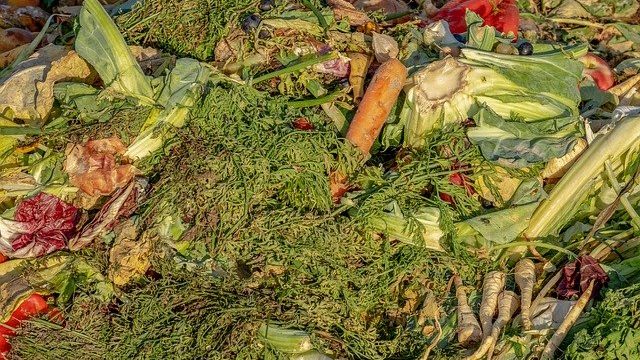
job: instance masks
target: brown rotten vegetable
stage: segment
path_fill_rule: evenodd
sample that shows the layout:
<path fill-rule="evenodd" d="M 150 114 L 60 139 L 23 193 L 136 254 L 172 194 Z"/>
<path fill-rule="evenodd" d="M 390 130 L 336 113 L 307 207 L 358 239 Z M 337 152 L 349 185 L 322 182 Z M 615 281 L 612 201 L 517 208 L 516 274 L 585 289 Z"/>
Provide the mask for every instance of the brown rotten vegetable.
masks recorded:
<path fill-rule="evenodd" d="M 30 31 L 18 28 L 10 28 L 8 29 L 0 30 L 0 52 L 8 51 L 16 48 L 22 45 L 27 44 L 34 40 L 36 35 L 31 32 Z"/>

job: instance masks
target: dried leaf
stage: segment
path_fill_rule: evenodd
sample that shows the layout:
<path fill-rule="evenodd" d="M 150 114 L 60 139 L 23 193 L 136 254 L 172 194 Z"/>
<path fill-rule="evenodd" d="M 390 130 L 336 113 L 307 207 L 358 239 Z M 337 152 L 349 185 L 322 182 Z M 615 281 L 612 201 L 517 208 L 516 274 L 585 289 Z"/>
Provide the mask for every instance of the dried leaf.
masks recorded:
<path fill-rule="evenodd" d="M 29 46 L 29 44 L 25 44 L 11 50 L 0 53 L 0 69 L 4 69 L 15 61 L 23 50 Z"/>
<path fill-rule="evenodd" d="M 152 242 L 148 232 L 143 233 L 140 239 L 137 239 L 137 229 L 135 224 L 131 219 L 119 226 L 116 232 L 117 233 L 115 242 L 110 251 L 109 264 L 109 279 L 117 286 L 123 286 L 145 274 L 145 272 L 151 267 L 150 258 Z"/>
<path fill-rule="evenodd" d="M 354 97 L 354 101 L 358 102 L 364 94 L 365 82 L 365 78 L 372 60 L 372 57 L 368 55 L 360 53 L 347 53 L 350 59 L 350 67 L 349 82 L 352 88 L 353 93 Z"/>
<path fill-rule="evenodd" d="M 561 299 L 569 299 L 575 296 L 578 296 L 588 288 L 591 281 L 595 281 L 593 291 L 595 297 L 601 288 L 607 283 L 609 279 L 606 273 L 599 264 L 593 257 L 587 255 L 580 257 L 575 261 L 566 265 L 562 270 L 562 277 L 558 285 L 556 292 Z"/>
<path fill-rule="evenodd" d="M 124 154 L 126 148 L 122 142 L 116 137 L 111 138 L 89 141 L 83 145 L 73 144 L 68 145 L 66 151 L 66 158 L 64 162 L 64 169 L 69 175 L 69 180 L 71 184 L 77 187 L 90 196 L 109 195 L 115 190 L 124 186 L 139 172 L 132 164 L 120 164 L 117 160 L 116 156 Z"/>
<path fill-rule="evenodd" d="M 21 119 L 40 125 L 48 116 L 54 104 L 53 90 L 55 83 L 60 81 L 93 82 L 96 75 L 86 62 L 79 57 L 74 51 L 70 51 L 64 47 L 55 45 L 48 45 L 37 52 L 27 60 L 17 65 L 10 77 L 0 85 L 0 112 L 10 119 L 14 118 Z"/>
<path fill-rule="evenodd" d="M 358 0 L 353 3 L 355 8 L 370 12 L 381 10 L 387 14 L 400 13 L 409 11 L 410 9 L 406 3 L 400 0 Z"/>
<path fill-rule="evenodd" d="M 112 197 L 102 208 L 92 221 L 84 226 L 78 235 L 69 242 L 69 249 L 73 250 L 77 250 L 91 243 L 94 239 L 105 231 L 109 230 L 114 227 L 120 218 L 125 218 L 131 215 L 136 207 L 142 200 L 147 183 L 144 179 L 139 179 L 131 181 L 129 185 L 117 191 Z"/>
<path fill-rule="evenodd" d="M 372 38 L 372 45 L 376 59 L 378 62 L 382 63 L 388 61 L 388 60 L 397 58 L 399 51 L 398 43 L 390 36 L 383 34 L 379 34 L 373 31 Z"/>
<path fill-rule="evenodd" d="M 40 31 L 46 22 L 50 15 L 40 8 L 36 7 L 16 7 L 0 4 L 0 28 L 10 28 L 14 27 L 25 28 L 31 31 Z"/>
<path fill-rule="evenodd" d="M 335 15 L 339 20 L 348 19 L 351 26 L 362 26 L 368 22 L 372 22 L 371 18 L 365 13 L 357 9 L 350 3 L 345 0 L 328 0 L 327 3 L 332 9 Z"/>

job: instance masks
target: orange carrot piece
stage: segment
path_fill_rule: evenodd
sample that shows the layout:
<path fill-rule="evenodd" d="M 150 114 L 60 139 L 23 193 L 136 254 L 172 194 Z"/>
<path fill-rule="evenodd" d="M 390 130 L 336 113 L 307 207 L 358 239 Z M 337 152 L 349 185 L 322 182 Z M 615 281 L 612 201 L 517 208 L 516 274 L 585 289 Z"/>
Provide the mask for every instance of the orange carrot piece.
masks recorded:
<path fill-rule="evenodd" d="M 365 154 L 368 154 L 374 142 L 379 135 L 385 122 L 398 98 L 407 78 L 407 69 L 398 59 L 390 59 L 382 64 L 377 70 L 367 89 L 355 115 L 349 127 L 346 138 Z"/>

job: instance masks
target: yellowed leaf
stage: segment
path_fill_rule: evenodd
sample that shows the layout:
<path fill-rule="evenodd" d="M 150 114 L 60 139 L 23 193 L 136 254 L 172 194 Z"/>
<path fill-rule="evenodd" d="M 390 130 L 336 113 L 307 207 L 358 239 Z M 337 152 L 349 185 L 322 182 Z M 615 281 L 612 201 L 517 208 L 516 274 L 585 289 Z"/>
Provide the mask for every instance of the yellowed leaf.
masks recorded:
<path fill-rule="evenodd" d="M 110 251 L 108 277 L 117 286 L 123 286 L 134 280 L 139 278 L 144 275 L 151 265 L 150 261 L 150 257 L 152 245 L 151 237 L 148 232 L 143 233 L 138 240 L 137 229 L 133 221 L 129 220 L 119 226 L 115 242 Z"/>
<path fill-rule="evenodd" d="M 94 82 L 96 74 L 88 64 L 75 53 L 62 46 L 48 45 L 38 51 L 25 61 L 19 64 L 9 78 L 0 85 L 0 113 L 11 119 L 21 119 L 32 124 L 41 124 L 48 116 L 54 104 L 53 89 L 56 82 L 64 81 L 83 82 Z"/>

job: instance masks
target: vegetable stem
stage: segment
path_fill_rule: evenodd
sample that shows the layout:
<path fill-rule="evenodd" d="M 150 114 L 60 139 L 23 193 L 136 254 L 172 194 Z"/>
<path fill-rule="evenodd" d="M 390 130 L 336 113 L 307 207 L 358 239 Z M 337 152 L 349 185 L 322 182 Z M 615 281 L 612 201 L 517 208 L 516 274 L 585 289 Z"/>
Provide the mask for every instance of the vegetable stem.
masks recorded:
<path fill-rule="evenodd" d="M 617 181 L 610 163 L 608 160 L 604 162 L 605 170 L 606 175 L 610 183 L 614 190 L 620 197 L 620 202 L 628 213 L 630 215 L 633 226 L 638 230 L 640 230 L 640 217 L 630 203 L 627 194 L 622 194 L 623 190 L 620 185 Z"/>
<path fill-rule="evenodd" d="M 282 69 L 277 70 L 263 75 L 253 79 L 252 83 L 255 84 L 280 76 L 292 73 L 298 71 L 302 70 L 310 66 L 338 58 L 338 54 L 335 52 L 331 52 L 326 54 L 315 57 L 312 58 Z"/>
<path fill-rule="evenodd" d="M 562 18 L 550 18 L 549 20 L 556 23 L 565 24 L 579 25 L 598 28 L 602 29 L 606 28 L 606 25 L 601 24 L 589 21 L 576 19 Z"/>
<path fill-rule="evenodd" d="M 313 99 L 309 99 L 296 101 L 292 101 L 288 103 L 290 107 L 295 108 L 299 108 L 316 106 L 332 102 L 341 96 L 343 92 L 339 90 L 330 94 L 320 97 Z"/>
<path fill-rule="evenodd" d="M 576 254 L 566 249 L 559 246 L 542 242 L 520 241 L 514 242 L 493 246 L 490 251 L 500 250 L 502 249 L 521 246 L 531 246 L 551 249 L 560 252 L 562 252 L 574 258 L 578 258 L 577 254 Z"/>

